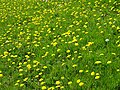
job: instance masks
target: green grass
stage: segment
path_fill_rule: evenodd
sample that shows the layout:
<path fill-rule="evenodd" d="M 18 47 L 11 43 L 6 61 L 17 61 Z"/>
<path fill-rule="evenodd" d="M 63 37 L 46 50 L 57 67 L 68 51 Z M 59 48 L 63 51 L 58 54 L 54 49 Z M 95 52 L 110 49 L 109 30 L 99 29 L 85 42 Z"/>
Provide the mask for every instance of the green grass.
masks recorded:
<path fill-rule="evenodd" d="M 54 90 L 115 90 L 120 90 L 120 4 L 119 0 L 54 0 L 46 2 L 39 0 L 0 0 L 0 47 L 0 90 Z"/>

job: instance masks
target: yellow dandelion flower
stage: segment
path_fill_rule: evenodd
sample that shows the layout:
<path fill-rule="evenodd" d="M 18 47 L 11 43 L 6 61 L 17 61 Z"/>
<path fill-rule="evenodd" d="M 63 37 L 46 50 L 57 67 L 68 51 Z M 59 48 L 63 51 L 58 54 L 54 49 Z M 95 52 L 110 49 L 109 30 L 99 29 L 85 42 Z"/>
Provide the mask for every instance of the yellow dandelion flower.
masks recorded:
<path fill-rule="evenodd" d="M 4 53 L 5 57 L 6 56 L 10 53 L 6 51 Z"/>
<path fill-rule="evenodd" d="M 64 79 L 64 77 L 61 77 L 61 79 Z"/>
<path fill-rule="evenodd" d="M 84 72 L 82 71 L 84 70 L 79 70 L 80 73 Z"/>
<path fill-rule="evenodd" d="M 76 43 L 75 42 L 75 46 L 78 46 L 80 44 Z"/>
<path fill-rule="evenodd" d="M 24 69 L 19 69 L 19 72 L 22 72 L 23 70 Z"/>
<path fill-rule="evenodd" d="M 85 32 L 85 34 L 88 34 L 88 32 Z"/>
<path fill-rule="evenodd" d="M 72 81 L 70 81 L 69 80 L 68 85 L 72 84 Z"/>
<path fill-rule="evenodd" d="M 72 57 L 72 60 L 74 60 L 74 57 Z"/>
<path fill-rule="evenodd" d="M 39 80 L 39 81 L 43 81 L 43 78 L 42 78 L 40 79 Z"/>
<path fill-rule="evenodd" d="M 81 41 L 83 38 L 78 39 Z"/>
<path fill-rule="evenodd" d="M 88 70 L 85 71 L 86 73 L 90 71 Z"/>
<path fill-rule="evenodd" d="M 103 31 L 99 32 L 101 33 L 105 32 Z"/>
<path fill-rule="evenodd" d="M 83 45 L 82 50 L 86 50 L 86 47 L 84 46 Z"/>
<path fill-rule="evenodd" d="M 71 67 L 76 67 L 78 65 L 75 64 Z"/>
<path fill-rule="evenodd" d="M 76 42 L 77 40 L 75 37 L 72 41 L 72 42 Z"/>
<path fill-rule="evenodd" d="M 60 85 L 57 85 L 56 88 L 60 88 Z"/>
<path fill-rule="evenodd" d="M 20 87 L 23 87 L 24 85 L 25 84 L 20 84 Z"/>
<path fill-rule="evenodd" d="M 120 44 L 118 44 L 118 47 L 120 47 Z"/>
<path fill-rule="evenodd" d="M 99 64 L 103 62 L 100 61 L 96 61 L 95 64 Z"/>
<path fill-rule="evenodd" d="M 119 26 L 117 26 L 117 30 L 119 30 L 120 28 Z"/>
<path fill-rule="evenodd" d="M 12 62 L 12 64 L 15 64 L 15 62 Z"/>
<path fill-rule="evenodd" d="M 43 90 L 47 89 L 46 86 L 42 86 L 42 90 Z"/>
<path fill-rule="evenodd" d="M 99 79 L 100 77 L 101 76 L 96 76 L 95 79 Z"/>
<path fill-rule="evenodd" d="M 17 83 L 15 83 L 15 86 L 20 85 Z"/>
<path fill-rule="evenodd" d="M 18 83 L 21 81 L 19 80 L 15 81 Z"/>
<path fill-rule="evenodd" d="M 3 74 L 0 74 L 0 78 L 3 77 Z"/>
<path fill-rule="evenodd" d="M 24 65 L 28 63 L 26 62 L 23 63 Z"/>
<path fill-rule="evenodd" d="M 64 87 L 65 86 L 61 86 L 60 89 L 63 89 Z"/>
<path fill-rule="evenodd" d="M 39 76 L 40 75 L 36 75 L 35 78 L 38 78 Z"/>
<path fill-rule="evenodd" d="M 42 85 L 46 83 L 44 82 L 39 83 Z"/>
<path fill-rule="evenodd" d="M 107 65 L 108 64 L 112 63 L 112 61 L 107 61 Z"/>
<path fill-rule="evenodd" d="M 71 51 L 69 50 L 65 51 L 68 53 Z"/>
<path fill-rule="evenodd" d="M 62 49 L 57 49 L 57 53 L 58 52 Z"/>
<path fill-rule="evenodd" d="M 27 81 L 28 79 L 29 78 L 25 78 L 24 80 L 23 78 L 23 81 Z"/>
<path fill-rule="evenodd" d="M 112 53 L 112 55 L 116 55 L 116 53 Z"/>
<path fill-rule="evenodd" d="M 48 66 L 43 66 L 44 69 L 48 68 L 46 67 Z"/>
<path fill-rule="evenodd" d="M 60 81 L 56 81 L 57 86 L 59 83 L 60 85 Z"/>
<path fill-rule="evenodd" d="M 62 63 L 62 66 L 66 64 L 64 63 Z"/>
<path fill-rule="evenodd" d="M 79 80 L 78 78 L 77 83 L 80 83 L 80 79 Z"/>
<path fill-rule="evenodd" d="M 96 76 L 100 75 L 98 74 L 100 73 L 96 73 Z"/>
<path fill-rule="evenodd" d="M 55 54 L 50 55 L 53 56 L 55 56 Z"/>
<path fill-rule="evenodd" d="M 31 65 L 29 63 L 27 66 L 28 70 L 31 69 Z"/>
<path fill-rule="evenodd" d="M 85 83 L 81 82 L 80 81 L 79 86 L 83 86 L 84 84 Z"/>
<path fill-rule="evenodd" d="M 82 56 L 78 56 L 78 58 L 82 58 Z"/>
<path fill-rule="evenodd" d="M 103 56 L 105 54 L 101 53 L 100 56 Z"/>
<path fill-rule="evenodd" d="M 72 55 L 68 55 L 67 58 L 70 58 L 71 56 Z"/>
<path fill-rule="evenodd" d="M 74 51 L 74 53 L 77 53 L 77 51 Z"/>
<path fill-rule="evenodd" d="M 59 43 L 55 42 L 51 44 L 53 45 L 54 46 L 55 46 Z"/>
<path fill-rule="evenodd" d="M 24 74 L 20 73 L 19 76 L 22 76 Z"/>
<path fill-rule="evenodd" d="M 31 58 L 27 55 L 25 55 L 26 58 Z"/>
<path fill-rule="evenodd" d="M 92 73 L 91 71 L 91 76 L 94 76 L 95 74 L 94 70 Z"/>

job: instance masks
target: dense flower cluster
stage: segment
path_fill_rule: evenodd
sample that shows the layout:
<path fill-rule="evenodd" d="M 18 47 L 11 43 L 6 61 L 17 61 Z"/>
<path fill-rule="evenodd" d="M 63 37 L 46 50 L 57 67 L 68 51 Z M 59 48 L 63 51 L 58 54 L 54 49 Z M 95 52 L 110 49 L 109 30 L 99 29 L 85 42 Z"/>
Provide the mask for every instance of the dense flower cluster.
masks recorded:
<path fill-rule="evenodd" d="M 3 90 L 39 90 L 89 90 L 111 90 L 119 84 L 120 72 L 120 6 L 120 2 L 113 0 L 10 0 L 9 2 L 6 0 L 0 0 L 1 6 L 0 14 L 1 20 L 0 25 L 0 88 Z"/>

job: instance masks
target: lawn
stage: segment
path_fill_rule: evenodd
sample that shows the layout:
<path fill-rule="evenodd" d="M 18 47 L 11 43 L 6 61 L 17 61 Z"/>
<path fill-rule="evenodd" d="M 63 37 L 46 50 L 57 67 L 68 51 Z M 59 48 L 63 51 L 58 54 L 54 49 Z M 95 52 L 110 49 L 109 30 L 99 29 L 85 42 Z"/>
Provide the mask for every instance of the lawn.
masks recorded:
<path fill-rule="evenodd" d="M 46 1 L 38 0 L 0 0 L 0 90 L 120 90 L 120 0 L 50 0 Z"/>

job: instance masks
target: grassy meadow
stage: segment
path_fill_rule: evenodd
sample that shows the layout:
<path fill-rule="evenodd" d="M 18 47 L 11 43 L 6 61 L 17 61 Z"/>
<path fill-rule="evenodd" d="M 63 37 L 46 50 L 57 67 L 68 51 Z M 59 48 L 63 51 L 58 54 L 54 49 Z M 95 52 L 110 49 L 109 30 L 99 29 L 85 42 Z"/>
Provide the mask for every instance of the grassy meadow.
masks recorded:
<path fill-rule="evenodd" d="M 0 90 L 120 90 L 120 0 L 50 0 L 46 1 L 38 0 L 0 0 Z"/>

